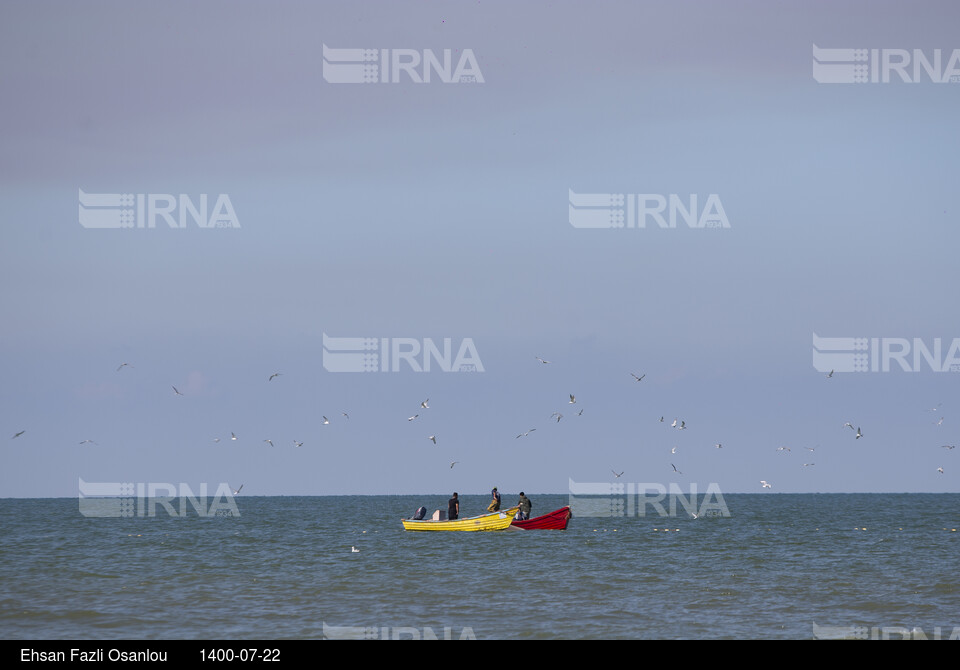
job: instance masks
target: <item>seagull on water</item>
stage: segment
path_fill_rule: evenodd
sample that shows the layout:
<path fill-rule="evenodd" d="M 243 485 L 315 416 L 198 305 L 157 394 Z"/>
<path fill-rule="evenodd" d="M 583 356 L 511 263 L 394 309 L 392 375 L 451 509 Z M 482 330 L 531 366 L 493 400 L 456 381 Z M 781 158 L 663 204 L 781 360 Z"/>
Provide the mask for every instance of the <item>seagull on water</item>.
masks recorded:
<path fill-rule="evenodd" d="M 351 547 L 351 552 L 354 553 L 358 553 L 361 551 L 354 546 Z"/>

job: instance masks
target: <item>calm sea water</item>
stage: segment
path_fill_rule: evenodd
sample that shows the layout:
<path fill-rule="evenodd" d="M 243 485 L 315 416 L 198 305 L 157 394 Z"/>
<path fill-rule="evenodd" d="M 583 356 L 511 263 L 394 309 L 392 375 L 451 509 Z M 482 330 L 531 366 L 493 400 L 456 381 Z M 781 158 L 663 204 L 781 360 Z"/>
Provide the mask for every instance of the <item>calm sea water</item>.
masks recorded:
<path fill-rule="evenodd" d="M 679 505 L 676 515 L 661 516 L 649 506 L 645 516 L 574 517 L 567 531 L 514 531 L 490 533 L 417 533 L 404 531 L 399 520 L 423 504 L 431 510 L 445 504 L 445 496 L 236 497 L 239 516 L 201 516 L 189 505 L 181 519 L 160 508 L 153 517 L 89 518 L 80 513 L 77 499 L 0 499 L 0 638 L 42 640 L 315 639 L 362 634 L 368 637 L 512 639 L 809 639 L 820 637 L 960 636 L 960 494 L 741 494 L 722 497 L 730 516 L 692 517 Z M 568 504 L 566 494 L 531 496 L 538 514 Z M 481 512 L 487 501 L 484 496 L 463 496 L 464 515 Z"/>

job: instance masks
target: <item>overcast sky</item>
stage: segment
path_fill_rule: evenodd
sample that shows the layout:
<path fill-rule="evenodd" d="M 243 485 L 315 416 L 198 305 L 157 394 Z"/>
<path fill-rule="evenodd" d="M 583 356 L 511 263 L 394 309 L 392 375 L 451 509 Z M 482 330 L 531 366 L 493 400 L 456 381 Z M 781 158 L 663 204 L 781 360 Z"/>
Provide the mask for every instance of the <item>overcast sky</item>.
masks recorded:
<path fill-rule="evenodd" d="M 231 483 L 251 495 L 439 493 L 567 492 L 571 482 L 625 482 L 737 492 L 957 492 L 959 486 L 960 409 L 956 308 L 960 83 L 934 81 L 919 56 L 946 80 L 960 73 L 957 3 L 807 2 L 165 2 L 6 2 L 0 8 L 0 446 L 0 497 L 76 496 L 79 482 Z M 867 338 L 860 371 L 818 369 L 814 338 Z M 827 69 L 842 81 L 857 63 L 866 83 L 815 79 L 814 49 L 866 50 L 864 61 L 835 51 Z M 131 194 L 127 229 L 96 227 L 119 216 L 118 194 Z M 367 351 L 355 348 L 322 337 L 376 338 Z M 587 229 L 582 222 L 612 214 L 623 227 Z M 199 226 L 191 211 L 220 215 L 221 226 Z M 446 345 L 449 357 L 394 352 Z M 853 348 L 833 341 L 834 361 L 851 361 Z M 364 352 L 376 371 L 348 370 Z M 377 82 L 348 83 L 365 65 Z M 912 351 L 940 345 L 935 364 Z"/>

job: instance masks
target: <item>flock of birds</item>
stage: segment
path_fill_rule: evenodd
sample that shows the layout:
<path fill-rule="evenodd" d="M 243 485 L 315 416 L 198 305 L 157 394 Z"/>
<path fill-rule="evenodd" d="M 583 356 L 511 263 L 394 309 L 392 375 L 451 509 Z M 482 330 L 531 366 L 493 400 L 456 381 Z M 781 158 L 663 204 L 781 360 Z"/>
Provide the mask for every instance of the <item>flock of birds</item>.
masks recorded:
<path fill-rule="evenodd" d="M 420 402 L 418 411 L 407 417 L 407 422 L 415 422 L 421 418 L 421 413 L 430 410 L 429 398 Z M 855 440 L 863 439 L 864 435 L 860 427 L 846 421 L 841 428 L 853 431 Z M 686 420 L 677 417 L 668 425 L 678 431 L 688 430 Z M 561 411 L 555 411 L 549 417 L 558 424 L 565 416 Z M 538 429 L 530 428 L 517 434 L 516 439 L 527 437 Z M 630 372 L 630 376 L 637 383 L 642 382 L 647 375 Z M 773 485 L 768 480 L 759 480 L 760 489 L 772 489 Z M 569 406 L 577 405 L 576 394 L 570 393 L 567 402 Z M 781 454 L 793 451 L 790 446 L 779 446 L 775 450 Z M 175 385 L 171 385 L 174 395 L 181 398 L 185 395 Z M 430 434 L 426 438 L 435 445 L 439 444 L 437 434 Z M 267 381 L 272 382 L 283 374 L 279 372 L 274 372 L 268 376 Z M 125 361 L 116 368 L 117 373 L 126 368 L 134 367 Z M 626 472 L 610 469 L 615 479 L 621 478 Z M 78 445 L 92 444 L 97 447 L 98 443 L 91 439 L 83 439 Z M 575 411 L 571 409 L 566 411 L 576 416 L 582 416 L 584 410 L 580 408 Z M 25 429 L 16 432 L 10 439 L 18 439 L 26 433 Z M 670 463 L 673 472 L 679 475 L 684 474 L 674 463 Z M 550 365 L 552 361 L 536 356 L 536 360 L 545 365 Z M 292 444 L 296 448 L 303 447 L 304 442 L 294 439 Z M 943 426 L 944 418 L 941 414 L 934 423 L 938 426 Z M 330 419 L 326 416 L 322 416 L 321 425 L 330 425 Z M 269 438 L 265 438 L 262 442 L 274 448 L 274 442 Z M 240 438 L 232 431 L 229 440 L 235 442 Z M 236 489 L 231 489 L 236 496 L 244 488 L 242 484 Z M 947 451 L 955 449 L 957 445 L 941 445 Z M 927 411 L 940 412 L 941 403 Z M 350 416 L 346 411 L 339 412 L 343 418 L 349 420 Z M 802 467 L 813 467 L 815 462 L 803 462 Z M 451 470 L 461 461 L 452 461 L 448 464 Z M 676 454 L 678 450 L 677 445 L 670 448 L 670 454 Z M 718 442 L 713 445 L 716 449 L 722 449 L 724 444 Z M 940 466 L 936 469 L 939 474 L 944 474 L 944 467 Z M 665 423 L 665 416 L 661 415 L 658 419 L 659 423 Z M 834 378 L 834 370 L 825 376 L 829 379 Z M 815 451 L 816 447 L 804 447 L 811 453 Z M 218 444 L 222 439 L 216 436 L 213 441 Z"/>

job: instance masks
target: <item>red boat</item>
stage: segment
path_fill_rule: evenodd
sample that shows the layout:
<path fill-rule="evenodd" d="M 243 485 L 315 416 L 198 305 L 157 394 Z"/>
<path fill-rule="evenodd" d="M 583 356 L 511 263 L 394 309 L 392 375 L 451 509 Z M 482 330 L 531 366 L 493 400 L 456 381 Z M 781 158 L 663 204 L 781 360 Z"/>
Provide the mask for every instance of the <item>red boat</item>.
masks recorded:
<path fill-rule="evenodd" d="M 569 505 L 541 516 L 525 520 L 513 520 L 510 526 L 525 529 L 546 529 L 565 530 L 572 515 Z"/>

